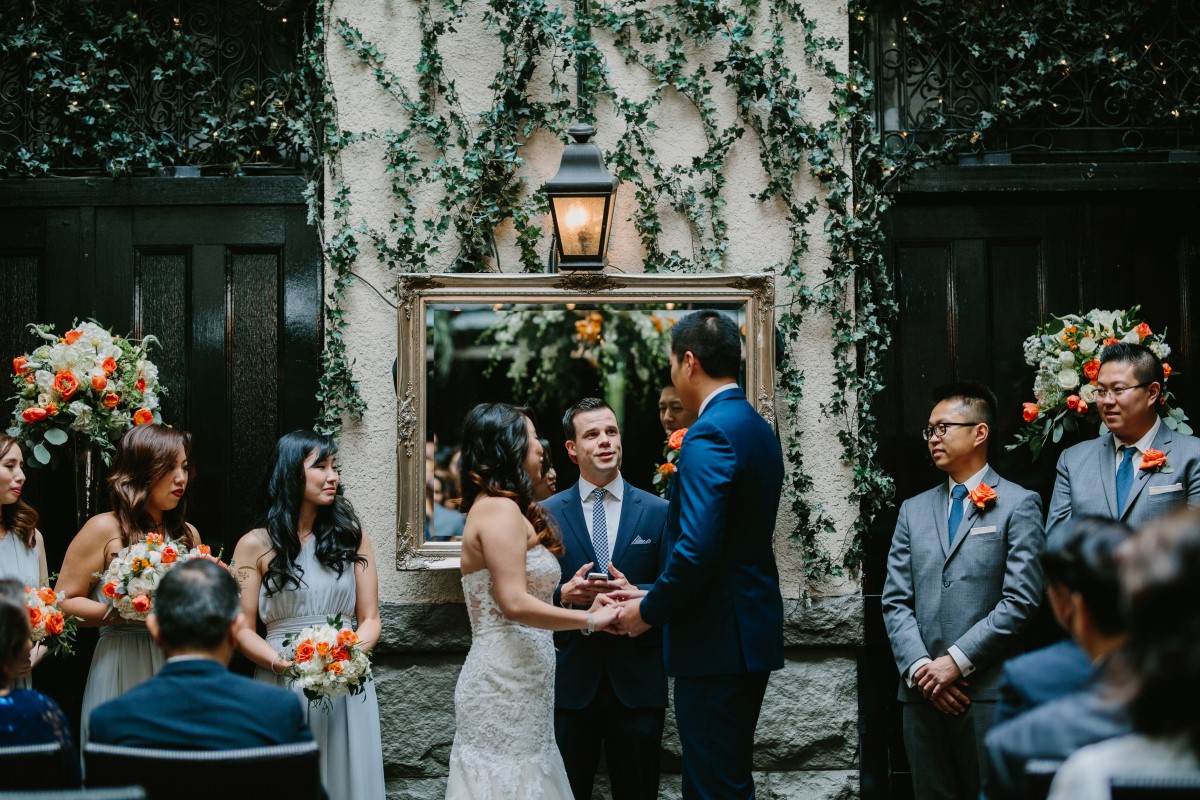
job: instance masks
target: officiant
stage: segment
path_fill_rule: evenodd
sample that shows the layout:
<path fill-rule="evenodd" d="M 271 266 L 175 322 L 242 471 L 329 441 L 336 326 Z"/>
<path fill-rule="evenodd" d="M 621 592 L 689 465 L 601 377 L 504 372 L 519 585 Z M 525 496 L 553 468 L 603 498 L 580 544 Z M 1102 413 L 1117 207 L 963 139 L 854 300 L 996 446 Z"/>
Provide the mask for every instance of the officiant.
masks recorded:
<path fill-rule="evenodd" d="M 571 631 L 554 634 L 557 656 L 555 707 L 555 734 L 576 800 L 590 800 L 602 748 L 606 759 L 613 800 L 653 800 L 658 797 L 660 752 L 667 695 L 660 629 L 637 638 Z M 565 550 L 559 558 L 563 576 L 554 600 L 562 606 L 588 608 L 597 594 L 635 585 L 643 589 L 653 585 L 665 563 L 664 535 L 668 502 L 630 485 L 621 475 L 622 443 L 616 415 L 604 400 L 587 397 L 566 410 L 563 420 L 567 454 L 579 466 L 580 482 L 548 498 L 542 506 L 559 527 Z M 587 577 L 605 572 L 609 579 Z"/>

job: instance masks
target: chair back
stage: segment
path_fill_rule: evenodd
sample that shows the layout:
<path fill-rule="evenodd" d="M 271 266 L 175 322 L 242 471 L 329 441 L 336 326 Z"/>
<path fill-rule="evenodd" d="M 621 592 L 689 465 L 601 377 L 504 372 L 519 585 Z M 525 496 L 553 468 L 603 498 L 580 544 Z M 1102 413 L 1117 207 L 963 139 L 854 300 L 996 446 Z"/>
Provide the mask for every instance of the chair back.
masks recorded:
<path fill-rule="evenodd" d="M 6 790 L 37 790 L 79 788 L 78 767 L 73 749 L 63 742 L 44 743 L 6 746 L 0 747 L 0 775 L 4 775 L 2 787 Z"/>
<path fill-rule="evenodd" d="M 146 800 L 145 790 L 140 786 L 127 786 L 116 788 L 86 789 L 66 789 L 58 790 L 14 792 L 0 791 L 0 800 Z"/>
<path fill-rule="evenodd" d="M 1050 786 L 1056 773 L 1063 763 L 1061 760 L 1033 759 L 1027 762 L 1024 769 L 1025 779 L 1025 792 L 1023 796 L 1026 800 L 1045 800 L 1049 793 Z"/>
<path fill-rule="evenodd" d="M 1200 797 L 1200 771 L 1183 773 L 1136 776 L 1114 776 L 1110 782 L 1112 800 L 1195 800 Z"/>
<path fill-rule="evenodd" d="M 207 751 L 167 750 L 117 746 L 88 742 L 84 751 L 87 786 L 92 787 L 109 787 L 126 785 L 134 779 L 145 788 L 147 800 L 212 800 L 214 785 L 236 787 L 239 796 L 285 797 L 291 800 L 320 800 L 324 794 L 320 778 L 319 747 L 315 741 L 235 750 Z"/>

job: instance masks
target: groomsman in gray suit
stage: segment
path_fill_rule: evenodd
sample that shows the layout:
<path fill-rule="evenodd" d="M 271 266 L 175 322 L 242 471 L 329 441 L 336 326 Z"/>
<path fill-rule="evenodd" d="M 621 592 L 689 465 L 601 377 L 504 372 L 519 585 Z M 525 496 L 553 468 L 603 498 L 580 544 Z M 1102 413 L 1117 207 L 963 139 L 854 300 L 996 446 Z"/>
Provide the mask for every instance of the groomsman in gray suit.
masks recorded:
<path fill-rule="evenodd" d="M 1047 537 L 1053 543 L 1071 527 L 1067 524 L 1073 515 L 1098 515 L 1120 520 L 1136 530 L 1152 520 L 1186 505 L 1200 505 L 1200 439 L 1177 433 L 1162 423 L 1158 413 L 1164 380 L 1162 363 L 1149 348 L 1136 344 L 1115 343 L 1103 348 L 1096 380 L 1097 406 L 1108 433 L 1066 449 L 1059 458 L 1056 481 L 1047 517 Z"/>
<path fill-rule="evenodd" d="M 986 756 L 982 741 L 991 724 L 1002 663 L 1039 606 L 1043 581 L 1039 557 L 1044 541 L 1039 495 L 1000 477 L 987 463 L 988 438 L 996 407 L 995 395 L 983 385 L 962 383 L 937 388 L 924 437 L 935 465 L 949 476 L 947 481 L 902 503 L 892 542 L 882 599 L 885 624 L 901 680 L 898 696 L 903 709 L 903 732 L 917 800 L 973 798 L 979 795 L 981 769 Z"/>

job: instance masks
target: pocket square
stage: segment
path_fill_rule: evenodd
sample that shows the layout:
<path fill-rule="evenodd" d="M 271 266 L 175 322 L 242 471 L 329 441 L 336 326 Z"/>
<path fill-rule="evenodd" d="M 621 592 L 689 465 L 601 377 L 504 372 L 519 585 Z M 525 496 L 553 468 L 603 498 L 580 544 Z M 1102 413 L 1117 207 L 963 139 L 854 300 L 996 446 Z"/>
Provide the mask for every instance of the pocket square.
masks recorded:
<path fill-rule="evenodd" d="M 997 531 L 997 526 L 986 526 L 982 527 L 971 528 L 968 535 L 975 535 L 989 533 L 993 533 Z"/>
<path fill-rule="evenodd" d="M 635 538 L 631 540 L 631 545 L 641 545 L 652 544 L 653 542 L 652 540 L 645 538 L 640 536 L 635 536 Z"/>
<path fill-rule="evenodd" d="M 1150 496 L 1168 493 L 1182 491 L 1183 487 L 1182 483 L 1174 483 L 1176 484 L 1162 486 L 1148 487 L 1148 492 Z"/>

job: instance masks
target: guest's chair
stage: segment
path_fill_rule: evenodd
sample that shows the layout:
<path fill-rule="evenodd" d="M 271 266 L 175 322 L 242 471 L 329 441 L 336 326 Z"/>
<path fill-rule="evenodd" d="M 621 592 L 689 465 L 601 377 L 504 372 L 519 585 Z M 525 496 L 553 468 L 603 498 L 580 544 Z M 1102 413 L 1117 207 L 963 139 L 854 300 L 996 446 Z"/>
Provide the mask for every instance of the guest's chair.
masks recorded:
<path fill-rule="evenodd" d="M 324 796 L 319 769 L 319 748 L 316 741 L 248 749 L 213 751 L 184 751 L 115 746 L 90 742 L 84 748 L 86 782 L 89 788 L 123 786 L 135 781 L 146 789 L 146 800 L 212 800 L 214 786 L 225 786 L 235 790 L 241 796 L 277 797 L 292 800 L 321 800 Z"/>
<path fill-rule="evenodd" d="M 60 742 L 5 746 L 0 747 L 0 787 L 6 790 L 41 790 L 79 788 L 78 767 L 74 750 L 68 744 Z"/>
<path fill-rule="evenodd" d="M 1025 800 L 1045 800 L 1049 793 L 1050 786 L 1058 770 L 1062 764 L 1062 760 L 1032 759 L 1026 763 L 1024 771 L 1025 775 L 1025 789 L 1024 796 Z"/>
<path fill-rule="evenodd" d="M 46 790 L 48 791 L 26 791 L 16 792 L 0 791 L 0 800 L 146 800 L 145 790 L 140 786 L 127 786 L 116 788 Z"/>
<path fill-rule="evenodd" d="M 1149 776 L 1116 776 L 1110 781 L 1112 800 L 1195 800 L 1200 797 L 1200 772 Z"/>

